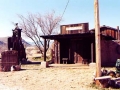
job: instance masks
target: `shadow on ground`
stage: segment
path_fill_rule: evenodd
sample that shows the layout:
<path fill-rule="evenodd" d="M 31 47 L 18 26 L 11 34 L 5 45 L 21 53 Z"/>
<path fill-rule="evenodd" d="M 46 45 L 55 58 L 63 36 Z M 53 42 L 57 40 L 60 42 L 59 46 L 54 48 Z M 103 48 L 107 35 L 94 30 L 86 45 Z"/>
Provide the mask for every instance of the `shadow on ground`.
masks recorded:
<path fill-rule="evenodd" d="M 33 64 L 41 64 L 41 62 L 31 61 L 27 60 L 29 61 L 26 61 L 22 62 L 22 65 Z"/>

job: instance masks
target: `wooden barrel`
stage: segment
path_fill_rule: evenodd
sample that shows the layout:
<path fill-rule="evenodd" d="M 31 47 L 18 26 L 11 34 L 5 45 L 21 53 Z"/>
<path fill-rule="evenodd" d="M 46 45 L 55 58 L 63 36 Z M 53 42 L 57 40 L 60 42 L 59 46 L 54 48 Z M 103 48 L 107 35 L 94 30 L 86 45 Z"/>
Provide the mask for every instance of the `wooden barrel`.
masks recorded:
<path fill-rule="evenodd" d="M 11 66 L 14 65 L 18 65 L 18 52 L 14 50 L 7 50 L 9 51 L 5 51 L 1 53 L 0 67 L 0 71 L 10 71 Z"/>

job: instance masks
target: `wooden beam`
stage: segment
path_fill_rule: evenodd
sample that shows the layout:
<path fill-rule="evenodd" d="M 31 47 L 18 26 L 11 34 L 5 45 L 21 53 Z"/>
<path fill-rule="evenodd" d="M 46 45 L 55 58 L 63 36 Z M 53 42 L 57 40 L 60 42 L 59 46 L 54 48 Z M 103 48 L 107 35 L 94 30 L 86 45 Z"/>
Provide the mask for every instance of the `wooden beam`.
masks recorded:
<path fill-rule="evenodd" d="M 44 39 L 44 61 L 46 61 L 46 39 Z"/>

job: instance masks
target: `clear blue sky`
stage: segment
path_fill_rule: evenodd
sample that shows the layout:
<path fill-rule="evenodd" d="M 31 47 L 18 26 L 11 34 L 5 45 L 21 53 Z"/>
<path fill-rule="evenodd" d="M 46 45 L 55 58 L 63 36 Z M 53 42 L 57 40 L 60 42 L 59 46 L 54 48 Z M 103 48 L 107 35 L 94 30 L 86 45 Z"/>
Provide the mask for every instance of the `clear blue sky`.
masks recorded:
<path fill-rule="evenodd" d="M 49 12 L 53 10 L 59 15 L 60 14 L 61 16 L 63 12 L 65 7 L 68 0 L 0 0 L 0 37 L 11 36 L 12 34 L 12 29 L 14 29 L 14 24 L 13 26 L 12 22 L 18 22 L 19 20 L 18 16 L 16 15 L 19 14 L 26 16 L 28 12 L 35 13 L 35 14 L 39 12 L 39 13 L 43 14 Z M 94 0 L 70 0 L 70 1 L 67 8 L 65 14 L 64 12 L 63 20 L 61 24 L 81 23 L 88 22 L 89 22 L 89 29 L 94 28 Z M 100 26 L 105 25 L 113 27 L 120 26 L 120 0 L 99 0 L 100 18 Z"/>

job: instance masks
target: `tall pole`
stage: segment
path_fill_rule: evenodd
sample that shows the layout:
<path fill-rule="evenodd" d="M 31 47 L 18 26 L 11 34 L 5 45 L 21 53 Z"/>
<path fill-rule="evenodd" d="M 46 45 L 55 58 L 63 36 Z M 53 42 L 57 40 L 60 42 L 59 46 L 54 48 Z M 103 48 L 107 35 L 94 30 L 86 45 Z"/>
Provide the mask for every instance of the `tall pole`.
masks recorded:
<path fill-rule="evenodd" d="M 95 19 L 95 39 L 96 53 L 96 77 L 102 76 L 101 75 L 101 49 L 100 36 L 100 30 L 99 17 L 99 1 L 98 0 L 94 0 L 94 13 L 95 17 L 94 15 Z"/>

